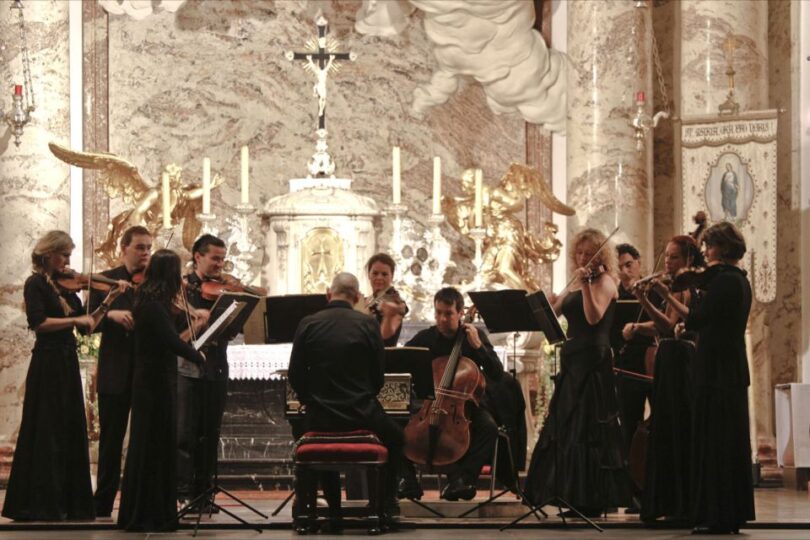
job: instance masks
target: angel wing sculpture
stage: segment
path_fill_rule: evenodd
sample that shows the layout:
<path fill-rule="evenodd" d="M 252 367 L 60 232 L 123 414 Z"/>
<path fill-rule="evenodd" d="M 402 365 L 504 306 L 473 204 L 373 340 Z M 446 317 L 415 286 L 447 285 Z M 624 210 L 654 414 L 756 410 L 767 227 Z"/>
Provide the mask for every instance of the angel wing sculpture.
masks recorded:
<path fill-rule="evenodd" d="M 118 241 L 125 230 L 134 225 L 143 225 L 156 236 L 162 224 L 162 204 L 159 187 L 146 181 L 140 173 L 137 167 L 128 161 L 114 154 L 81 152 L 72 150 L 54 143 L 49 143 L 50 150 L 61 161 L 78 167 L 97 171 L 97 178 L 110 198 L 121 198 L 128 207 L 111 219 L 105 239 L 95 250 L 108 266 L 115 266 L 117 259 Z M 202 183 L 182 183 L 182 169 L 175 165 L 169 165 L 165 170 L 169 173 L 170 185 L 171 220 L 173 227 L 183 221 L 183 230 L 182 239 L 184 247 L 189 250 L 201 229 L 201 224 L 195 216 L 201 211 Z M 211 183 L 212 190 L 223 182 L 223 177 L 215 175 Z"/>
<path fill-rule="evenodd" d="M 528 198 L 535 197 L 545 206 L 554 212 L 568 216 L 575 214 L 575 210 L 558 200 L 537 170 L 522 164 L 512 163 L 495 187 L 485 186 L 483 194 L 483 225 L 487 234 L 484 240 L 482 269 L 486 283 L 499 283 L 510 288 L 518 288 L 532 291 L 540 288 L 532 273 L 532 265 L 541 262 L 553 262 L 559 255 L 561 244 L 556 237 L 557 227 L 551 222 L 544 223 L 542 236 L 538 236 L 526 231 L 522 221 L 518 216 Z M 467 170 L 462 177 L 462 196 L 457 198 L 443 197 L 443 210 L 450 224 L 462 234 L 467 234 L 473 225 L 474 203 L 474 176 L 472 170 Z"/>

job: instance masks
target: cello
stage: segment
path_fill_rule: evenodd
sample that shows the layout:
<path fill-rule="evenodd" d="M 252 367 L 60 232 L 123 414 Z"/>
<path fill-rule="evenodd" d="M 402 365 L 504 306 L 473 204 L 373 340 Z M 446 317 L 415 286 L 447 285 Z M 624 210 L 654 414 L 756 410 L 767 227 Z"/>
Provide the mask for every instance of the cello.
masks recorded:
<path fill-rule="evenodd" d="M 474 305 L 469 310 L 463 322 L 459 326 L 450 355 L 434 358 L 432 364 L 435 393 L 435 399 L 426 399 L 419 412 L 412 417 L 405 429 L 405 444 L 404 453 L 411 462 L 426 466 L 430 469 L 435 466 L 445 466 L 456 462 L 466 454 L 470 443 L 470 420 L 465 408 L 468 402 L 478 405 L 484 394 L 486 383 L 483 374 L 475 362 L 461 354 L 463 342 L 466 338 L 465 325 L 471 322 L 475 314 Z"/>

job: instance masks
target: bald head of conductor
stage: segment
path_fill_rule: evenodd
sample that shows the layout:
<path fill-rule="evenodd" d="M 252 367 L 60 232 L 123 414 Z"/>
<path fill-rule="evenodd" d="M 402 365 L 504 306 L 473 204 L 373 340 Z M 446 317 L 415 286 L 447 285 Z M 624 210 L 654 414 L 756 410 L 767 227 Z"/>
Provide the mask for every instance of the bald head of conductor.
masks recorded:
<path fill-rule="evenodd" d="M 358 278 L 349 272 L 341 272 L 336 275 L 333 280 L 330 287 L 327 292 L 327 298 L 329 302 L 339 301 L 343 301 L 347 302 L 351 305 L 356 305 L 362 298 Z"/>

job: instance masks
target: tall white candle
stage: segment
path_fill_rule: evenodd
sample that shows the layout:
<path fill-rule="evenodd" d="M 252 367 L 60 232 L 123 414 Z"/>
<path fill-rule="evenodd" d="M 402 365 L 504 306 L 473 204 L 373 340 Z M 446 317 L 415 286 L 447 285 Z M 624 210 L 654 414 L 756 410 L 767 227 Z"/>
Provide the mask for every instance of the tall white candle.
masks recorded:
<path fill-rule="evenodd" d="M 170 187 L 169 176 L 167 172 L 162 172 L 162 203 L 163 225 L 164 228 L 171 228 L 170 203 Z"/>
<path fill-rule="evenodd" d="M 247 146 L 241 146 L 241 203 L 245 205 L 249 204 L 249 151 Z"/>
<path fill-rule="evenodd" d="M 400 204 L 401 200 L 401 183 L 400 160 L 400 148 L 394 145 L 392 155 L 392 165 L 393 187 L 393 204 Z"/>
<path fill-rule="evenodd" d="M 475 169 L 475 191 L 474 214 L 474 223 L 475 227 L 481 227 L 483 220 L 482 218 L 483 214 L 482 171 L 481 169 Z"/>
<path fill-rule="evenodd" d="M 203 161 L 203 193 L 202 214 L 210 214 L 211 208 L 211 201 L 210 197 L 211 187 L 211 164 L 210 159 L 206 157 Z"/>
<path fill-rule="evenodd" d="M 433 157 L 433 206 L 432 213 L 435 215 L 441 213 L 441 161 L 439 157 Z"/>

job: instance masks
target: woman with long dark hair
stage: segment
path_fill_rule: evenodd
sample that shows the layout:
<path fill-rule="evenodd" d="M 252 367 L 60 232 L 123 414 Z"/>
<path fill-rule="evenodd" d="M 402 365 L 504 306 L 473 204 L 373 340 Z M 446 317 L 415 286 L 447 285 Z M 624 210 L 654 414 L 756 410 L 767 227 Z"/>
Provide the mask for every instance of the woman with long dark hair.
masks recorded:
<path fill-rule="evenodd" d="M 53 521 L 58 520 L 92 520 L 95 515 L 91 483 L 84 399 L 73 328 L 90 333 L 104 315 L 123 288 L 114 288 L 95 311 L 89 315 L 83 314 L 81 302 L 77 294 L 64 291 L 57 283 L 58 276 L 66 267 L 75 246 L 68 233 L 56 230 L 46 233 L 36 244 L 31 255 L 33 272 L 24 285 L 25 309 L 29 328 L 34 331 L 36 336 L 25 384 L 22 418 L 7 489 L 2 515 L 15 520 Z"/>
<path fill-rule="evenodd" d="M 651 398 L 651 413 L 641 509 L 641 519 L 651 523 L 662 516 L 671 521 L 682 522 L 688 521 L 690 498 L 690 455 L 693 387 L 691 372 L 695 354 L 695 334 L 674 337 L 674 328 L 685 316 L 699 293 L 694 287 L 674 294 L 662 280 L 652 280 L 647 288 L 638 288 L 635 292 L 651 321 L 625 328 L 625 334 L 655 335 L 659 338 L 653 369 L 654 380 Z M 688 268 L 703 268 L 705 262 L 696 241 L 691 236 L 679 235 L 672 238 L 666 246 L 664 264 L 666 275 L 674 276 Z M 659 309 L 647 296 L 651 289 L 664 299 L 665 309 Z"/>
<path fill-rule="evenodd" d="M 560 368 L 546 419 L 533 453 L 526 481 L 526 495 L 534 505 L 547 504 L 554 497 L 560 497 L 589 517 L 596 517 L 609 507 L 628 506 L 630 502 L 630 486 L 624 462 L 622 435 L 618 417 L 618 404 L 612 366 L 612 356 L 609 337 L 617 298 L 616 253 L 614 246 L 605 244 L 605 235 L 593 229 L 585 229 L 573 238 L 570 260 L 576 277 L 575 286 L 551 298 L 555 312 L 564 314 L 568 322 L 567 340 L 562 348 Z M 565 516 L 576 515 L 570 510 Z M 596 254 L 600 244 L 604 248 Z"/>
<path fill-rule="evenodd" d="M 176 330 L 177 303 L 181 287 L 181 260 L 173 251 L 162 249 L 154 253 L 145 271 L 145 276 L 135 295 L 134 310 L 136 351 L 132 395 L 131 431 L 122 487 L 118 526 L 130 531 L 176 530 L 176 422 L 176 395 L 177 355 L 197 363 L 204 363 L 204 356 L 183 340 Z M 198 330 L 207 322 L 204 316 L 194 320 L 193 324 Z"/>
<path fill-rule="evenodd" d="M 689 311 L 685 324 L 685 331 L 695 331 L 699 334 L 694 370 L 695 386 L 692 452 L 691 519 L 697 533 L 736 533 L 745 522 L 755 519 L 751 466 L 748 397 L 749 375 L 744 335 L 752 300 L 751 288 L 745 272 L 738 265 L 746 251 L 745 239 L 732 223 L 720 222 L 708 228 L 703 237 L 708 267 L 704 281 L 705 294 L 699 304 Z"/>

